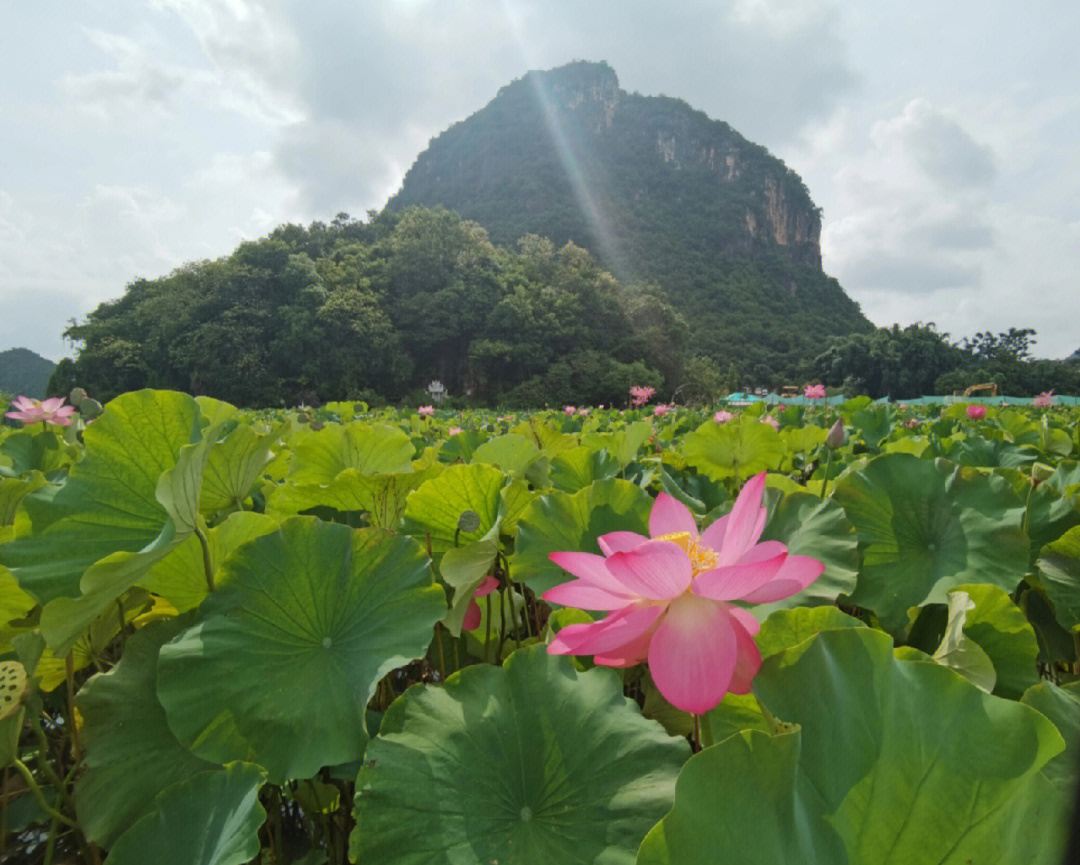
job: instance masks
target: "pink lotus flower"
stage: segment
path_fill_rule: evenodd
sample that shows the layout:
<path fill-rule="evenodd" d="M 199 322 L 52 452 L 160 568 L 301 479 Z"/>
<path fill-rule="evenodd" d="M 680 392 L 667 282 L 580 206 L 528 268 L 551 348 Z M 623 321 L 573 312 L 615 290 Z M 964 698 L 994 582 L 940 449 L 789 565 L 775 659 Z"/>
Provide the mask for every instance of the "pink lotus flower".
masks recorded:
<path fill-rule="evenodd" d="M 64 406 L 65 398 L 61 397 L 50 398 L 43 401 L 19 395 L 11 404 L 17 411 L 6 412 L 5 417 L 22 421 L 24 425 L 40 422 L 62 426 L 70 426 L 72 422 L 70 417 L 77 409 L 73 406 Z"/>
<path fill-rule="evenodd" d="M 766 415 L 762 417 L 760 422 L 768 424 L 778 431 L 779 429 L 779 423 L 777 419 L 770 415 Z"/>
<path fill-rule="evenodd" d="M 980 420 L 986 416 L 987 411 L 986 406 L 974 404 L 967 406 L 966 412 L 969 419 Z"/>
<path fill-rule="evenodd" d="M 1050 407 L 1054 405 L 1053 389 L 1039 394 L 1032 399 L 1032 405 L 1036 407 Z"/>
<path fill-rule="evenodd" d="M 421 416 L 430 416 L 434 414 L 434 410 L 433 406 L 429 405 L 424 405 L 426 406 L 421 406 L 417 409 L 417 413 Z"/>
<path fill-rule="evenodd" d="M 548 558 L 578 579 L 555 587 L 543 594 L 545 601 L 584 609 L 612 611 L 600 622 L 564 626 L 548 647 L 550 654 L 592 654 L 597 664 L 624 668 L 647 660 L 654 683 L 672 706 L 700 715 L 716 706 L 727 692 L 747 694 L 762 660 L 753 638 L 760 626 L 753 615 L 733 602 L 766 604 L 800 592 L 823 572 L 824 564 L 811 558 L 789 554 L 785 545 L 775 540 L 758 543 L 767 515 L 761 503 L 765 487 L 765 472 L 745 484 L 729 514 L 718 519 L 700 534 L 691 511 L 671 496 L 661 492 L 654 503 L 649 520 L 650 539 L 631 532 L 614 532 L 596 538 L 604 556 L 577 552 L 554 552 Z"/>
<path fill-rule="evenodd" d="M 480 625 L 482 614 L 480 608 L 474 598 L 484 597 L 492 593 L 499 585 L 498 580 L 491 576 L 486 576 L 473 595 L 474 599 L 470 601 L 462 625 L 462 629 L 468 631 L 474 630 Z"/>
<path fill-rule="evenodd" d="M 590 414 L 590 409 L 586 408 L 579 408 L 576 413 L 580 416 L 586 416 Z"/>
<path fill-rule="evenodd" d="M 573 415 L 576 411 L 576 407 L 568 404 L 568 405 L 564 406 L 564 413 L 568 416 Z"/>
<path fill-rule="evenodd" d="M 720 410 L 715 413 L 713 417 L 714 421 L 719 424 L 725 423 L 733 419 L 733 415 L 729 412 L 725 410 Z"/>
<path fill-rule="evenodd" d="M 671 411 L 672 407 L 668 405 L 664 404 L 660 404 L 654 407 L 654 416 L 661 416 L 665 415 Z"/>
<path fill-rule="evenodd" d="M 914 428 L 921 425 L 921 421 L 917 418 L 911 418 L 905 422 L 904 426 L 907 428 Z"/>
<path fill-rule="evenodd" d="M 459 434 L 463 432 L 463 428 L 456 426 L 450 427 L 447 431 L 448 436 L 454 436 Z"/>
<path fill-rule="evenodd" d="M 804 388 L 804 396 L 809 399 L 824 399 L 826 395 L 825 385 L 818 383 L 820 384 L 808 385 Z"/>
<path fill-rule="evenodd" d="M 633 407 L 640 407 L 647 403 L 652 398 L 655 393 L 655 389 L 650 386 L 632 386 L 629 391 L 631 395 L 631 403 Z"/>

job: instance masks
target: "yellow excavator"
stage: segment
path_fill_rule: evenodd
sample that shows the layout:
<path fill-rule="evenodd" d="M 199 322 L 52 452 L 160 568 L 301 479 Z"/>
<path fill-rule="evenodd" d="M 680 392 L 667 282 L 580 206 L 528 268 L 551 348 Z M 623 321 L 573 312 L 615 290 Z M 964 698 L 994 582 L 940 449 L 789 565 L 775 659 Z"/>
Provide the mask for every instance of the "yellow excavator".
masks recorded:
<path fill-rule="evenodd" d="M 962 391 L 954 391 L 954 396 L 960 396 L 967 397 L 983 395 L 991 397 L 998 397 L 998 385 L 995 381 L 990 383 L 982 383 L 969 386 Z"/>

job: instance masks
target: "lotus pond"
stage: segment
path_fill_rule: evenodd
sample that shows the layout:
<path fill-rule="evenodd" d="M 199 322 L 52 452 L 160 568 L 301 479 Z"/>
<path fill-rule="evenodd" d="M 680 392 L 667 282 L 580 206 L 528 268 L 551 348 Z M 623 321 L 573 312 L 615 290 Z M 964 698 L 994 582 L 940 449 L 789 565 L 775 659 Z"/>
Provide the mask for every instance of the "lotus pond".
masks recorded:
<path fill-rule="evenodd" d="M 0 764 L 3 768 L 0 862 L 327 865 L 349 862 L 454 865 L 696 865 L 700 863 L 1011 863 L 1061 865 L 1080 767 L 1080 409 L 991 407 L 978 419 L 964 405 L 911 409 L 853 400 L 838 406 L 720 414 L 690 409 L 528 413 L 376 411 L 352 402 L 291 411 L 242 411 L 213 399 L 147 389 L 55 419 L 0 427 Z"/>

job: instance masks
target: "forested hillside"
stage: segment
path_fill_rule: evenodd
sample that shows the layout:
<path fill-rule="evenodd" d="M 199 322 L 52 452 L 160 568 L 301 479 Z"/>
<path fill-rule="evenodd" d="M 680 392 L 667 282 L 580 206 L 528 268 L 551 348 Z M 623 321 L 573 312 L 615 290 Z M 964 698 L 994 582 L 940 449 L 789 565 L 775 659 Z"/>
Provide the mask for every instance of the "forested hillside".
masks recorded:
<path fill-rule="evenodd" d="M 101 399 L 142 387 L 170 388 L 209 395 L 250 407 L 346 398 L 397 399 L 439 378 L 453 395 L 526 407 L 575 401 L 592 405 L 624 399 L 631 384 L 671 385 L 681 367 L 686 323 L 661 299 L 647 290 L 624 288 L 582 248 L 528 235 L 512 251 L 493 246 L 482 228 L 447 211 L 416 208 L 357 221 L 342 217 L 330 224 L 284 225 L 262 240 L 243 243 L 227 258 L 189 264 L 160 279 L 133 281 L 120 299 L 103 304 L 65 333 L 81 347 L 76 359 L 62 361 L 52 384 L 57 393 L 79 384 Z"/>
<path fill-rule="evenodd" d="M 34 398 L 44 397 L 50 377 L 56 365 L 51 361 L 26 348 L 13 348 L 0 352 L 0 393 L 19 394 Z"/>
<path fill-rule="evenodd" d="M 686 317 L 690 349 L 754 382 L 789 377 L 832 336 L 870 331 L 869 323 L 835 280 L 822 273 L 819 239 L 822 218 L 800 178 L 763 147 L 747 140 L 727 124 L 710 118 L 679 100 L 625 93 L 607 64 L 581 62 L 546 72 L 533 72 L 503 88 L 490 104 L 435 138 L 413 165 L 389 207 L 442 205 L 482 224 L 496 243 L 511 244 L 529 232 L 549 237 L 558 245 L 570 240 L 589 249 L 625 284 L 652 283 Z"/>

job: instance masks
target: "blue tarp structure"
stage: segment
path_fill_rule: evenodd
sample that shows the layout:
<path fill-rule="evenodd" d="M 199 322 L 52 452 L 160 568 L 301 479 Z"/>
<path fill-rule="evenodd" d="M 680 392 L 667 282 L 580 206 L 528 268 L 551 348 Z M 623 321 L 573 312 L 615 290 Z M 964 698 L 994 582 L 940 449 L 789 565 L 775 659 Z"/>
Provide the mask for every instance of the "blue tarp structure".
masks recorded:
<path fill-rule="evenodd" d="M 900 400 L 896 400 L 886 397 L 876 400 L 873 404 L 904 404 L 909 406 L 932 405 L 944 405 L 954 403 L 976 403 L 991 406 L 1027 406 L 1032 404 L 1034 398 L 1028 397 L 1002 396 L 988 397 L 968 397 L 948 395 L 925 395 L 920 397 Z M 745 405 L 758 402 L 764 402 L 769 405 L 814 406 L 837 406 L 847 401 L 848 397 L 841 395 L 833 396 L 823 399 L 810 399 L 804 396 L 783 397 L 775 393 L 770 393 L 763 397 L 743 392 L 735 392 L 720 400 L 730 405 Z M 1054 407 L 1080 406 L 1080 397 L 1053 394 Z"/>

